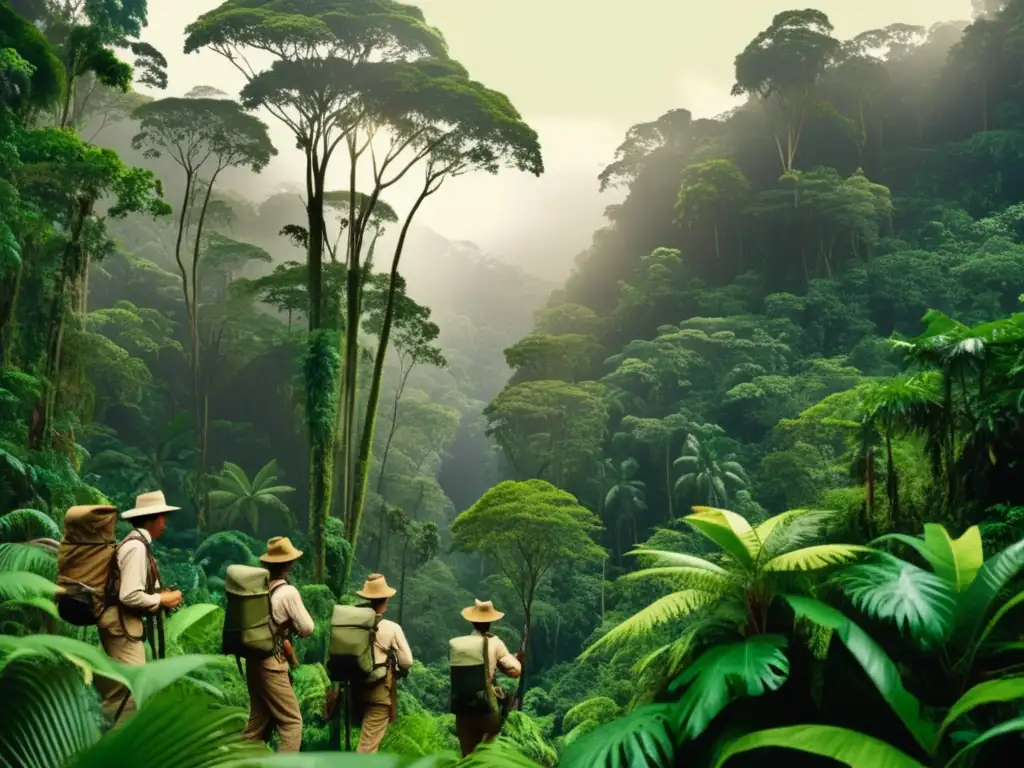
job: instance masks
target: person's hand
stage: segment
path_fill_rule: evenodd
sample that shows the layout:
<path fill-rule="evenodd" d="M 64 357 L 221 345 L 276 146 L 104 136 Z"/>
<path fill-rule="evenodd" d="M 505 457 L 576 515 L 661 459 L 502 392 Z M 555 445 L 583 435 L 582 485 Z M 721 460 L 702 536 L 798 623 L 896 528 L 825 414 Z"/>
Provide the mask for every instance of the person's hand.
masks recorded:
<path fill-rule="evenodd" d="M 523 663 L 524 659 L 524 654 L 521 650 L 515 654 L 515 656 L 516 660 L 521 664 Z"/>
<path fill-rule="evenodd" d="M 160 606 L 167 610 L 173 610 L 182 604 L 182 593 L 178 590 L 171 590 L 160 593 Z"/>
<path fill-rule="evenodd" d="M 337 710 L 339 699 L 339 690 L 335 688 L 328 689 L 325 699 L 324 713 L 325 719 L 329 720 L 333 718 Z"/>

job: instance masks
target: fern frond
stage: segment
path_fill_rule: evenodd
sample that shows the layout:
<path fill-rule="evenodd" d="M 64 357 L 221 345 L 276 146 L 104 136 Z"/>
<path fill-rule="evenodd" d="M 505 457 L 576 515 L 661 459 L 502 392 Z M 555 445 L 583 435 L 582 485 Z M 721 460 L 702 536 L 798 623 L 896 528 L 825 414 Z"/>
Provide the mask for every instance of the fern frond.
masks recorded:
<path fill-rule="evenodd" d="M 643 569 L 625 574 L 620 578 L 624 580 L 649 579 L 665 578 L 687 588 L 719 594 L 729 587 L 729 574 L 723 575 L 698 568 L 675 566 L 667 566 Z"/>

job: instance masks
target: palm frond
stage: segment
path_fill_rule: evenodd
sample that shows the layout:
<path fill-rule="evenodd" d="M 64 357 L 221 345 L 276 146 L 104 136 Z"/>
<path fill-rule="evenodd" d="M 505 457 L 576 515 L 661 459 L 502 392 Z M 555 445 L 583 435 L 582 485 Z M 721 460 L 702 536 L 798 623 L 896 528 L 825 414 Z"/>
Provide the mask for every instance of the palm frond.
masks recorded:
<path fill-rule="evenodd" d="M 893 557 L 888 557 L 880 563 L 858 564 L 843 570 L 836 576 L 836 581 L 858 609 L 874 618 L 895 623 L 899 629 L 926 649 L 945 641 L 953 629 L 956 606 L 956 595 L 950 582 L 911 564 Z"/>
<path fill-rule="evenodd" d="M 47 515 L 41 511 L 33 509 L 18 509 L 7 513 L 0 517 L 0 542 L 25 542 L 32 539 L 45 538 L 58 540 L 61 536 L 60 527 Z"/>
<path fill-rule="evenodd" d="M 580 659 L 586 658 L 599 650 L 608 648 L 632 638 L 649 634 L 657 627 L 672 620 L 688 615 L 710 603 L 715 599 L 715 595 L 697 590 L 688 589 L 671 593 L 657 600 L 621 623 L 589 647 L 580 655 Z"/>
<path fill-rule="evenodd" d="M 651 579 L 665 578 L 685 588 L 718 594 L 728 588 L 729 576 L 715 573 L 699 568 L 680 566 L 664 566 L 644 569 L 627 573 L 620 578 L 624 580 Z"/>
<path fill-rule="evenodd" d="M 58 588 L 54 582 L 35 573 L 24 571 L 5 571 L 0 573 L 0 603 L 12 600 L 23 600 L 31 598 L 52 598 L 57 594 Z"/>
<path fill-rule="evenodd" d="M 224 462 L 222 473 L 219 479 L 223 481 L 228 487 L 234 486 L 245 495 L 252 495 L 252 486 L 243 469 L 238 465 L 231 462 Z"/>
<path fill-rule="evenodd" d="M 631 555 L 652 558 L 658 566 L 672 566 L 696 568 L 724 576 L 729 573 L 725 568 L 699 557 L 693 555 L 665 550 L 661 550 L 642 548 L 638 548 L 627 553 Z"/>
<path fill-rule="evenodd" d="M 819 539 L 827 528 L 836 519 L 836 513 L 829 511 L 802 509 L 783 513 L 762 523 L 755 531 L 762 542 L 762 561 L 767 561 L 785 552 L 807 546 Z"/>
<path fill-rule="evenodd" d="M 861 553 L 875 553 L 870 547 L 855 545 L 827 544 L 807 547 L 778 555 L 764 564 L 764 571 L 805 571 L 816 570 L 853 561 Z"/>
<path fill-rule="evenodd" d="M 0 727 L 0 765 L 24 768 L 48 768 L 70 764 L 73 759 L 100 739 L 99 724 L 92 711 L 92 696 L 83 683 L 81 675 L 74 666 L 63 661 L 25 656 L 8 661 L 0 675 L 0 701 L 17 702 L 17 706 L 7 706 Z"/>
<path fill-rule="evenodd" d="M 56 579 L 56 560 L 47 548 L 35 544 L 21 543 L 5 543 L 0 545 L 0 572 L 24 571 L 33 573 L 52 581 Z"/>
<path fill-rule="evenodd" d="M 278 476 L 278 467 L 276 459 L 272 459 L 258 471 L 252 482 L 252 489 L 257 492 L 267 492 L 263 487 L 265 484 L 276 480 Z"/>

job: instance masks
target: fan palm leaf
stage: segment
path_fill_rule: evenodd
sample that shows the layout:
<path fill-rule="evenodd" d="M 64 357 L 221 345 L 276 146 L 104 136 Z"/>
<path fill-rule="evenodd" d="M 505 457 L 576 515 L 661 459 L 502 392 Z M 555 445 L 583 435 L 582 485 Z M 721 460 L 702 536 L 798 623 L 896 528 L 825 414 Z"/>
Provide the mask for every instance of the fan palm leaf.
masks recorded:
<path fill-rule="evenodd" d="M 672 728 L 674 704 L 655 704 L 642 707 L 621 718 L 600 726 L 572 743 L 564 751 L 559 762 L 560 768 L 631 768 L 635 766 L 647 766 L 651 768 L 667 768 L 675 763 L 675 740 Z"/>
<path fill-rule="evenodd" d="M 893 557 L 887 557 L 879 563 L 859 564 L 846 569 L 837 576 L 837 582 L 857 608 L 869 616 L 894 622 L 899 629 L 923 648 L 928 649 L 946 641 L 953 629 L 957 604 L 956 595 L 949 581 L 906 562 Z"/>
<path fill-rule="evenodd" d="M 686 687 L 676 710 L 677 728 L 684 737 L 694 739 L 704 732 L 708 725 L 732 700 L 743 695 L 753 697 L 778 689 L 788 678 L 790 666 L 784 651 L 787 645 L 786 637 L 777 635 L 759 635 L 742 642 L 714 646 L 689 665 L 670 685 L 672 692 Z"/>

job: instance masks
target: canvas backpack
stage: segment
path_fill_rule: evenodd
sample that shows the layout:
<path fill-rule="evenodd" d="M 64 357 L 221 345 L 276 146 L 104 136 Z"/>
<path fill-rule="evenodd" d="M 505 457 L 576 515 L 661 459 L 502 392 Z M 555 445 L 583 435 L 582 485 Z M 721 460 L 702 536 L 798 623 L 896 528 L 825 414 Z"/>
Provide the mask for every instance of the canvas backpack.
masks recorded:
<path fill-rule="evenodd" d="M 376 637 L 380 616 L 372 607 L 337 605 L 333 608 L 327 672 L 331 681 L 349 685 L 375 683 L 385 679 L 388 663 L 376 664 L 373 649 L 377 644 Z"/>
<path fill-rule="evenodd" d="M 275 590 L 284 584 L 278 584 L 271 588 L 269 571 L 264 568 L 236 564 L 227 566 L 225 577 L 226 608 L 222 637 L 222 653 L 234 655 L 241 671 L 241 659 L 262 660 L 275 655 L 281 651 L 281 635 L 272 627 L 270 598 Z"/>
<path fill-rule="evenodd" d="M 62 589 L 57 598 L 58 613 L 63 620 L 75 626 L 88 626 L 97 624 L 107 602 L 106 590 L 117 549 L 115 528 L 117 520 L 117 507 L 103 505 L 73 506 L 67 510 L 64 520 L 64 533 L 60 543 L 57 564 L 57 585 Z"/>
<path fill-rule="evenodd" d="M 450 712 L 457 715 L 484 715 L 497 714 L 499 710 L 498 698 L 491 678 L 489 666 L 489 636 L 474 634 L 450 640 L 450 665 L 451 675 L 450 698 Z"/>

